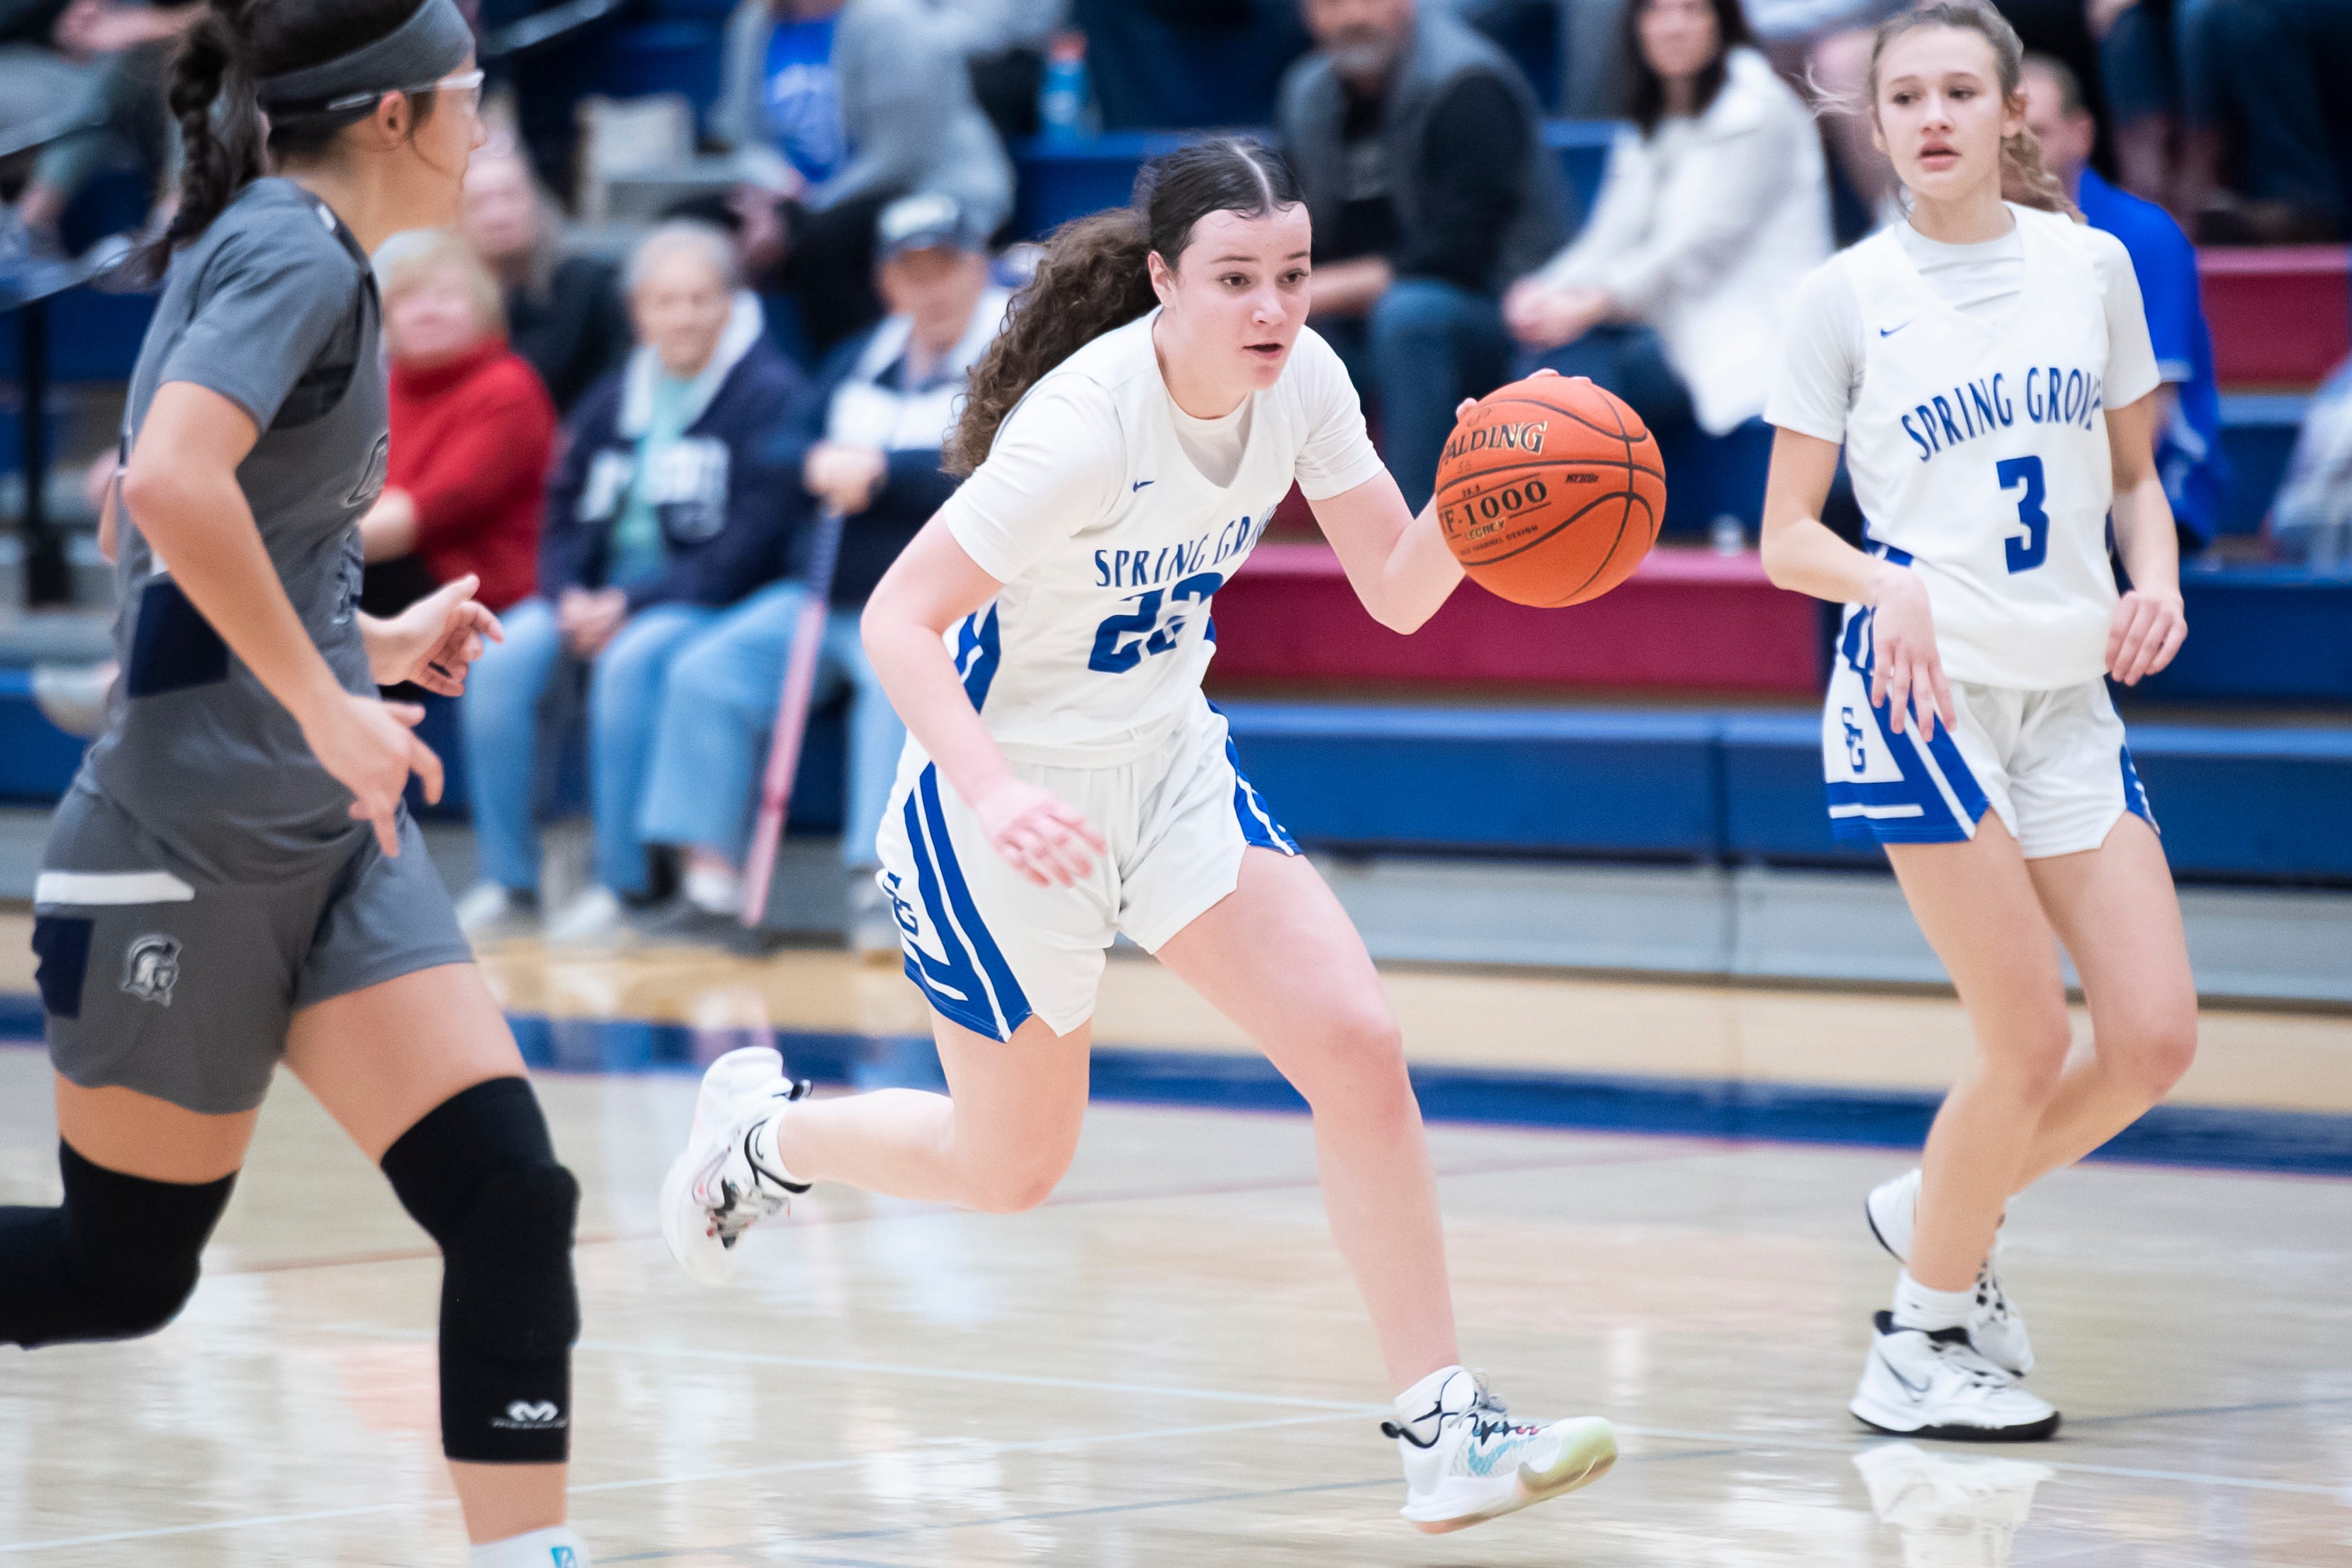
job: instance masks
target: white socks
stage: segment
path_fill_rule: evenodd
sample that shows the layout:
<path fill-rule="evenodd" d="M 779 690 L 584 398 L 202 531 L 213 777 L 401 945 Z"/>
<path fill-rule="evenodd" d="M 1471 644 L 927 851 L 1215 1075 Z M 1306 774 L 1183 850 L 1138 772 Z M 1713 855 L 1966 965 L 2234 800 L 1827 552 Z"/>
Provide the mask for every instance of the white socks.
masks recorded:
<path fill-rule="evenodd" d="M 1975 1302 L 1974 1288 L 1958 1291 L 1935 1291 L 1918 1283 L 1906 1269 L 1899 1275 L 1892 1302 L 1893 1320 L 1898 1327 L 1930 1332 L 1949 1328 L 1966 1328 L 1969 1323 Z"/>
<path fill-rule="evenodd" d="M 471 1548 L 467 1568 L 591 1568 L 590 1554 L 569 1525 L 545 1529 Z"/>
<path fill-rule="evenodd" d="M 703 911 L 728 915 L 735 915 L 739 910 L 741 897 L 740 874 L 730 870 L 707 865 L 696 865 L 688 867 L 683 879 L 683 892 L 689 902 Z"/>

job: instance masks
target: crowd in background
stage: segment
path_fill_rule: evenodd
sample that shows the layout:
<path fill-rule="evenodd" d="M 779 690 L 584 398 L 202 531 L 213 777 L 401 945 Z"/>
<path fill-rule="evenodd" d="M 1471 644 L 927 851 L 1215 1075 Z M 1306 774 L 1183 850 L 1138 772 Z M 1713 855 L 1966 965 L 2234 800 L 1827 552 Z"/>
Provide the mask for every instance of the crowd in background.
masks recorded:
<path fill-rule="evenodd" d="M 1759 419 L 1790 293 L 1836 244 L 1900 213 L 1885 160 L 1840 99 L 1859 87 L 1884 0 L 742 0 L 727 23 L 702 144 L 733 158 L 734 186 L 684 200 L 621 260 L 567 247 L 565 213 L 545 180 L 571 155 L 534 142 L 528 102 L 469 167 L 461 233 L 401 236 L 377 258 L 393 379 L 391 467 L 383 497 L 362 523 L 368 609 L 383 613 L 468 572 L 508 633 L 475 671 L 462 727 L 484 880 L 460 904 L 477 936 L 541 922 L 555 939 L 592 943 L 649 922 L 684 937 L 731 931 L 761 753 L 802 591 L 797 556 L 821 507 L 846 519 L 824 646 L 821 694 L 850 700 L 845 873 L 860 946 L 897 948 L 866 865 L 902 737 L 855 634 L 862 598 L 950 487 L 939 456 L 964 378 L 1002 321 L 1014 269 L 991 263 L 1013 213 L 1018 139 L 1135 128 L 1258 126 L 1290 157 L 1315 222 L 1311 321 L 1347 361 L 1407 498 L 1426 501 L 1455 404 L 1541 365 L 1588 377 L 1622 395 L 1655 431 L 1721 438 Z M 2341 236 L 2352 175 L 2352 0 L 2002 0 L 2030 47 L 2030 120 L 2088 221 L 2118 234 L 2133 255 L 2166 382 L 2159 457 L 2188 551 L 2211 540 L 2223 482 L 2218 399 L 2190 241 Z M 111 162 L 132 156 L 169 192 L 174 139 L 155 83 L 194 7 L 125 0 L 0 0 L 0 148 L 26 147 L 0 256 L 53 250 L 75 193 Z M 566 909 L 541 911 L 538 818 L 569 736 L 585 735 L 594 882 Z M 2338 527 L 2352 487 L 2352 383 L 2339 376 L 2280 500 L 2282 538 Z M 1619 122 L 1580 228 L 1544 127 L 1559 115 Z"/>

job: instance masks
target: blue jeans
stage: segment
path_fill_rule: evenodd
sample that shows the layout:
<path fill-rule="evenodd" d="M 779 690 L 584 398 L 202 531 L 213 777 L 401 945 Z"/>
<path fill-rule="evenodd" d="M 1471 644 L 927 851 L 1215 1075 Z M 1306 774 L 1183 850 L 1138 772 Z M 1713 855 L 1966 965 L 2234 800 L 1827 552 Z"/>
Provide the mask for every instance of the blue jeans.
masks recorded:
<path fill-rule="evenodd" d="M 558 630 L 553 608 L 535 596 L 502 615 L 506 643 L 492 644 L 473 667 L 461 707 L 478 848 L 484 877 L 511 890 L 537 892 L 541 869 L 535 809 L 541 739 L 541 708 L 551 683 L 577 667 Z M 626 622 L 591 664 L 588 697 L 590 789 L 596 878 L 617 894 L 635 894 L 647 891 L 645 843 L 636 830 L 647 765 L 670 664 L 690 637 L 719 613 L 696 605 L 658 605 L 642 612 Z"/>
<path fill-rule="evenodd" d="M 638 827 L 645 841 L 704 848 L 740 863 L 749 837 L 793 633 L 805 595 L 798 583 L 785 581 L 756 593 L 698 636 L 673 664 Z M 835 608 L 828 615 L 811 706 L 821 706 L 848 688 L 848 777 L 841 854 L 845 866 L 874 865 L 879 823 L 892 787 L 907 734 L 864 653 L 856 610 Z"/>
<path fill-rule="evenodd" d="M 1597 325 L 1574 340 L 1533 358 L 1525 369 L 1549 367 L 1564 376 L 1582 376 L 1622 400 L 1654 433 L 1696 423 L 1688 391 L 1665 357 L 1662 340 L 1650 327 L 1626 323 Z"/>
<path fill-rule="evenodd" d="M 1418 512 L 1433 495 L 1440 453 L 1454 424 L 1454 408 L 1465 398 L 1483 397 L 1507 378 L 1509 348 L 1497 300 L 1434 278 L 1406 277 L 1395 281 L 1361 322 L 1341 320 L 1317 326 L 1340 354 L 1360 391 L 1369 391 L 1380 414 L 1386 461 L 1409 506 Z"/>
<path fill-rule="evenodd" d="M 2326 83 L 2338 92 L 2352 75 L 2352 6 L 2342 0 L 2180 0 L 2174 21 L 2187 119 L 2194 128 L 2215 128 L 2234 121 L 2240 131 L 2240 190 L 2251 197 L 2279 201 L 2342 221 L 2352 187 L 2343 120 L 2330 120 Z"/>

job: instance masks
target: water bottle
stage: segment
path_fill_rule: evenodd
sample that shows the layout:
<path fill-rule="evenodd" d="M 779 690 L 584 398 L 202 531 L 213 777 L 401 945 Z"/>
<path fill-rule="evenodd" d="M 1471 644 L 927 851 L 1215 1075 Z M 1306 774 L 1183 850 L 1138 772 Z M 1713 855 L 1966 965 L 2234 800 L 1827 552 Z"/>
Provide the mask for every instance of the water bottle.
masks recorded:
<path fill-rule="evenodd" d="M 1086 60 L 1086 42 L 1083 34 L 1069 32 L 1058 36 L 1052 44 L 1041 86 L 1038 110 L 1043 134 L 1049 139 L 1065 141 L 1081 139 L 1092 134 L 1090 83 Z"/>

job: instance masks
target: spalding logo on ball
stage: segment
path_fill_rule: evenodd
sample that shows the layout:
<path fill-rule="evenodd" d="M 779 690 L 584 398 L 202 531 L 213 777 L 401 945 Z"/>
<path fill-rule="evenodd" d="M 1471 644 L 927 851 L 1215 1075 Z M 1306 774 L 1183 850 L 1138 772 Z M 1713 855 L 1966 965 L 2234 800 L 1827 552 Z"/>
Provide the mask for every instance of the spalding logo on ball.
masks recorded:
<path fill-rule="evenodd" d="M 1541 374 L 1505 386 L 1486 397 L 1460 420 L 1442 453 L 1435 496 L 1440 524 L 1449 547 L 1472 580 L 1504 599 L 1531 606 L 1563 607 L 1596 598 L 1626 580 L 1655 542 L 1665 506 L 1665 483 L 1656 443 L 1637 415 L 1622 401 L 1586 379 Z"/>

